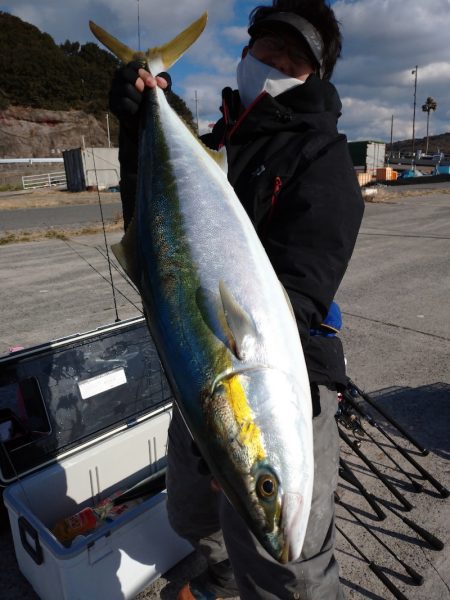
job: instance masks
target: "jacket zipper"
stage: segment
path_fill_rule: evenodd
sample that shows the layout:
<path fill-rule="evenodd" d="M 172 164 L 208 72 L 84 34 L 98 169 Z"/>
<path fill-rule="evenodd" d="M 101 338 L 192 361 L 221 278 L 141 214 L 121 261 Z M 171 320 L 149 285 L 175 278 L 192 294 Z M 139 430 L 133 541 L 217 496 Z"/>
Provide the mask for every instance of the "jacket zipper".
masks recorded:
<path fill-rule="evenodd" d="M 280 176 L 276 176 L 275 179 L 272 193 L 270 209 L 264 224 L 263 231 L 263 236 L 266 237 L 268 228 L 273 216 L 278 196 L 283 184 L 282 180 Z"/>

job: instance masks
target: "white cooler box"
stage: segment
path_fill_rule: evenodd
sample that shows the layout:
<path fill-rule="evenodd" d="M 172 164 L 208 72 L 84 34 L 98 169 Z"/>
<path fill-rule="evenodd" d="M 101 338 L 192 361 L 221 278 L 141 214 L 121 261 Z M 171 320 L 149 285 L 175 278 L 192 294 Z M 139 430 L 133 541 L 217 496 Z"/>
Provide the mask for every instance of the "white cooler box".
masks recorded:
<path fill-rule="evenodd" d="M 62 546 L 49 529 L 59 520 L 97 503 L 117 491 L 128 489 L 164 467 L 171 410 L 171 395 L 152 342 L 142 319 L 134 319 L 0 358 L 0 463 L 2 482 L 6 487 L 3 498 L 8 511 L 19 568 L 43 600 L 131 600 L 149 584 L 191 552 L 193 548 L 173 532 L 167 520 L 165 490 L 157 493 L 85 536 L 78 536 L 69 547 Z"/>

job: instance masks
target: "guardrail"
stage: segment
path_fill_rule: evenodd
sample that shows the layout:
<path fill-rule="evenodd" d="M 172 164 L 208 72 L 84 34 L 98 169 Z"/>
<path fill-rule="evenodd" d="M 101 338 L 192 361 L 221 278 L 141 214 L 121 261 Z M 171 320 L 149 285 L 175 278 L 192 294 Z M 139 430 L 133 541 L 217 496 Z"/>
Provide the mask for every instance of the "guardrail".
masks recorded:
<path fill-rule="evenodd" d="M 66 187 L 67 185 L 66 175 L 65 171 L 59 171 L 61 172 L 56 172 L 44 174 L 26 176 L 22 176 L 22 181 L 23 189 L 32 189 L 46 187 Z"/>

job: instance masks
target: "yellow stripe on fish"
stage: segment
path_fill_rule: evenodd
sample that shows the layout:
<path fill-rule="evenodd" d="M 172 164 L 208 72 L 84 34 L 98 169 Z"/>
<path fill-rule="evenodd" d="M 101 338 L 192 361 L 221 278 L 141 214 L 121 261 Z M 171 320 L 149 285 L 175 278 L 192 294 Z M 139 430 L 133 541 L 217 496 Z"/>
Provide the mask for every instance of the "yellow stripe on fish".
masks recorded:
<path fill-rule="evenodd" d="M 238 375 L 234 375 L 222 382 L 226 392 L 225 396 L 229 403 L 239 430 L 238 436 L 240 444 L 246 448 L 250 457 L 251 462 L 264 459 L 266 457 L 261 430 L 255 422 L 252 411 L 248 403 L 244 389 Z"/>

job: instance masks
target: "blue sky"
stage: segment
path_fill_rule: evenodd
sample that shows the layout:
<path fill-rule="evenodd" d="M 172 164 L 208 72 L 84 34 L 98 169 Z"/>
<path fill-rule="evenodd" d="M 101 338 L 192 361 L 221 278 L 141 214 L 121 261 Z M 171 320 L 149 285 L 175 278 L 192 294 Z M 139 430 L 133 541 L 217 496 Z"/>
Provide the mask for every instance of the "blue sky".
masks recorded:
<path fill-rule="evenodd" d="M 426 115 L 420 108 L 429 95 L 437 101 L 438 108 L 430 117 L 430 134 L 450 132 L 450 54 L 447 41 L 450 24 L 450 0 L 335 0 L 332 4 L 343 30 L 344 50 L 332 80 L 339 92 L 343 103 L 343 113 L 338 128 L 352 140 L 363 139 L 390 140 L 392 117 L 394 141 L 411 137 L 412 130 L 415 76 L 410 72 L 418 65 L 416 108 L 416 139 L 426 136 Z M 139 13 L 141 48 L 156 45 L 169 40 L 207 9 L 209 14 L 208 26 L 200 39 L 172 69 L 175 90 L 195 112 L 195 99 L 197 95 L 199 120 L 202 129 L 219 116 L 220 90 L 227 85 L 235 86 L 235 71 L 242 46 L 246 43 L 248 14 L 256 2 L 244 0 L 76 0 L 1 0 L 0 9 L 15 15 L 49 33 L 58 44 L 68 39 L 81 42 L 94 41 L 88 27 L 90 18 L 132 47 L 138 47 L 138 8 Z"/>

